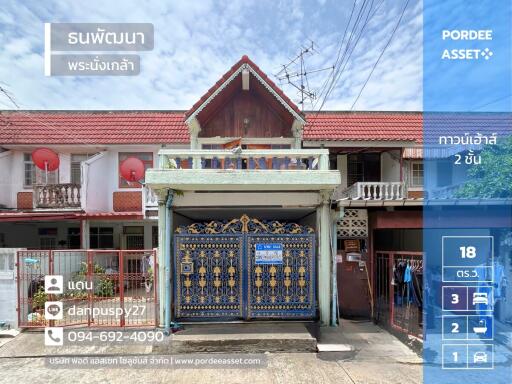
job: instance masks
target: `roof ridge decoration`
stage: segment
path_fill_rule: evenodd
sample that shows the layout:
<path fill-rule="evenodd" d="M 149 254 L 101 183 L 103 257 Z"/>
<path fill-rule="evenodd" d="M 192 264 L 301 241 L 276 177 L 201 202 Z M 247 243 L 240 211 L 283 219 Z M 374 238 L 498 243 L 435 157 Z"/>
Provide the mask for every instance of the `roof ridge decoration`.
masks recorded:
<path fill-rule="evenodd" d="M 249 70 L 250 73 L 268 90 L 289 113 L 293 115 L 295 119 L 299 121 L 304 125 L 306 124 L 306 120 L 302 113 L 298 113 L 289 102 L 284 99 L 265 78 L 264 79 L 252 65 L 250 60 L 245 54 L 240 61 L 232 67 L 232 69 L 226 73 L 229 73 L 236 66 L 240 63 L 237 69 L 232 73 L 196 108 L 193 111 L 189 110 L 186 114 L 185 124 L 190 125 L 200 112 L 218 95 L 245 69 Z M 211 91 L 207 91 L 206 95 L 210 92 Z M 221 78 L 222 80 L 226 74 Z M 195 105 L 191 107 L 194 108 Z"/>

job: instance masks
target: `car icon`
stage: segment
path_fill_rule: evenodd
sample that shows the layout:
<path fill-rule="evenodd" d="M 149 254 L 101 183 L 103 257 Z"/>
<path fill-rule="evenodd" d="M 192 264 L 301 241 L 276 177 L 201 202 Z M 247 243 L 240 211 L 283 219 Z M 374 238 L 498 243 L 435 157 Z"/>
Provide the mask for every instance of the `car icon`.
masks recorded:
<path fill-rule="evenodd" d="M 487 293 L 483 292 L 475 292 L 474 294 L 473 292 L 473 297 L 472 304 L 475 305 L 480 304 L 489 305 L 488 297 Z"/>
<path fill-rule="evenodd" d="M 486 352 L 479 351 L 481 352 L 475 352 L 473 356 L 473 362 L 476 363 L 488 363 L 487 354 Z"/>

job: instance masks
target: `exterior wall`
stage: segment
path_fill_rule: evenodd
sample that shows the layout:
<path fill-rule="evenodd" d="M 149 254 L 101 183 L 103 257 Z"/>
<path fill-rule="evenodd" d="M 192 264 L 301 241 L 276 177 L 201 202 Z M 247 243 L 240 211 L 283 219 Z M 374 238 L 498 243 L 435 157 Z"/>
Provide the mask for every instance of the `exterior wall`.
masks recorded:
<path fill-rule="evenodd" d="M 23 152 L 17 151 L 12 151 L 11 159 L 11 163 L 8 168 L 0 170 L 2 174 L 10 174 L 10 186 L 9 193 L 10 197 L 8 201 L 8 208 L 17 208 L 17 193 L 21 191 L 31 191 L 31 189 L 24 188 L 23 183 L 24 174 L 23 157 Z"/>
<path fill-rule="evenodd" d="M 0 248 L 0 321 L 5 321 L 13 328 L 17 328 L 18 320 L 18 315 L 16 310 L 17 306 L 16 265 L 16 253 L 17 249 L 4 248 Z M 8 263 L 2 263 L 11 257 L 14 261 L 13 270 L 10 269 Z"/>
<path fill-rule="evenodd" d="M 96 146 L 92 149 L 87 146 L 62 147 L 58 146 L 47 146 L 59 154 L 60 163 L 59 170 L 59 183 L 71 183 L 71 155 L 78 153 L 90 153 L 99 152 L 99 154 L 82 163 L 82 209 L 87 212 L 109 212 L 114 210 L 113 193 L 118 191 L 127 192 L 137 192 L 141 203 L 132 210 L 142 210 L 142 201 L 141 188 L 119 188 L 119 152 L 151 152 L 153 156 L 153 165 L 156 165 L 158 160 L 157 155 L 161 145 L 126 145 L 124 146 Z M 41 146 L 34 146 L 21 149 L 13 148 L 4 152 L 0 152 L 0 174 L 5 175 L 0 182 L 0 206 L 12 209 L 32 209 L 32 188 L 23 186 L 24 172 L 24 153 L 30 153 Z M 183 145 L 175 145 L 168 148 L 183 148 Z"/>
<path fill-rule="evenodd" d="M 340 187 L 342 190 L 347 188 L 348 187 L 347 180 L 347 155 L 338 155 L 337 158 L 337 168 L 340 172 L 341 178 L 341 182 Z"/>
<path fill-rule="evenodd" d="M 384 152 L 381 155 L 381 181 L 386 182 L 396 182 L 400 181 L 400 150 L 392 150 L 394 151 Z"/>
<path fill-rule="evenodd" d="M 291 130 L 294 118 L 269 91 L 267 87 L 261 84 L 253 73 L 246 78 L 248 84 L 243 81 L 243 75 L 238 75 L 231 81 L 223 86 L 221 95 L 208 99 L 208 103 L 199 111 L 196 117 L 201 126 L 200 137 L 256 137 L 260 138 L 267 137 L 293 137 Z M 208 94 L 201 102 L 207 101 Z"/>
<path fill-rule="evenodd" d="M 2 172 L 2 177 L 0 181 L 0 206 L 10 207 L 14 206 L 16 202 L 12 199 L 11 189 L 12 179 L 12 172 Z M 10 170 L 12 166 L 12 159 L 13 155 L 11 151 L 7 151 L 0 153 L 0 170 Z"/>
<path fill-rule="evenodd" d="M 109 196 L 112 194 L 110 184 L 105 181 L 112 177 L 112 172 L 109 166 L 109 153 L 103 152 L 86 161 L 82 165 L 81 170 L 83 178 L 82 195 L 82 209 L 88 212 L 104 212 L 109 211 Z"/>
<path fill-rule="evenodd" d="M 271 205 L 275 206 L 304 207 L 313 207 L 317 205 L 319 200 L 318 193 L 311 192 L 307 193 L 299 193 L 287 192 L 281 193 L 277 192 L 259 193 L 260 192 L 252 193 L 251 192 L 245 193 L 241 192 L 237 193 L 233 192 L 228 194 L 220 192 L 208 193 L 184 192 L 184 196 L 176 196 L 173 202 L 173 206 L 177 208 L 184 207 L 210 207 L 233 206 L 242 206 L 246 205 L 257 206 L 267 206 Z"/>

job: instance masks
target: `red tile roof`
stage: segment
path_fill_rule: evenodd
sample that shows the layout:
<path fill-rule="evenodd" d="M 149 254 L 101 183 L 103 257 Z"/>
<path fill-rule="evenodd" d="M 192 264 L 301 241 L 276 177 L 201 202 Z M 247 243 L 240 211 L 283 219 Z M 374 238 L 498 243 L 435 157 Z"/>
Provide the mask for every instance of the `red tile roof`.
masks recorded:
<path fill-rule="evenodd" d="M 0 111 L 0 144 L 148 144 L 189 143 L 189 132 L 184 120 L 184 111 L 107 111 L 103 112 L 49 111 Z"/>
<path fill-rule="evenodd" d="M 307 112 L 306 117 L 307 123 L 304 130 L 303 140 L 331 141 L 401 141 L 422 142 L 423 121 L 421 112 L 416 112 Z"/>
<path fill-rule="evenodd" d="M 181 111 L 94 111 L 88 112 L 66 111 L 30 111 L 22 112 L 0 111 L 0 145 L 27 144 L 145 144 L 189 143 L 188 129 L 184 121 L 185 112 Z M 307 123 L 304 132 L 304 140 L 331 141 L 387 141 L 396 140 L 421 142 L 423 118 L 420 112 L 336 112 L 306 112 Z M 453 117 L 444 116 L 439 122 L 445 127 L 450 126 Z"/>
<path fill-rule="evenodd" d="M 244 64 L 248 64 L 285 102 L 287 104 L 298 114 L 302 116 L 303 115 L 301 111 L 284 93 L 251 59 L 245 54 L 242 58 L 229 69 L 206 93 L 186 112 L 185 117 L 187 118 L 203 104 L 220 86 Z"/>

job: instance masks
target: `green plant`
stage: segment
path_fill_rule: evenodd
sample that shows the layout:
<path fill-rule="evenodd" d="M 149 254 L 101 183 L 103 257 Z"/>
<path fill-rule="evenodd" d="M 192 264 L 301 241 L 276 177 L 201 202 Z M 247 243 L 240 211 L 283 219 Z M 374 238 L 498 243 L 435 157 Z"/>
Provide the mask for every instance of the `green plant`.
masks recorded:
<path fill-rule="evenodd" d="M 114 284 L 112 280 L 108 278 L 101 278 L 95 288 L 95 294 L 96 296 L 105 297 L 109 297 L 114 296 Z"/>
<path fill-rule="evenodd" d="M 152 284 L 154 280 L 154 276 L 153 269 L 152 267 L 149 267 L 147 271 L 147 275 L 146 280 L 148 283 Z"/>
<path fill-rule="evenodd" d="M 512 178 L 512 137 L 502 139 L 497 145 L 486 145 L 480 154 L 481 158 L 481 164 L 471 166 L 468 171 L 468 181 L 456 192 L 455 197 L 462 198 L 512 198 L 512 184 L 510 181 Z"/>
<path fill-rule="evenodd" d="M 45 303 L 48 299 L 48 295 L 44 292 L 44 287 L 41 286 L 37 292 L 33 295 L 32 300 L 32 304 L 33 310 L 40 309 L 44 309 Z"/>

